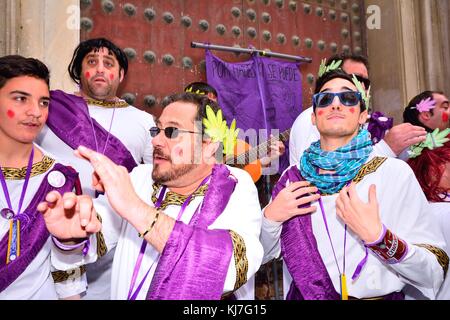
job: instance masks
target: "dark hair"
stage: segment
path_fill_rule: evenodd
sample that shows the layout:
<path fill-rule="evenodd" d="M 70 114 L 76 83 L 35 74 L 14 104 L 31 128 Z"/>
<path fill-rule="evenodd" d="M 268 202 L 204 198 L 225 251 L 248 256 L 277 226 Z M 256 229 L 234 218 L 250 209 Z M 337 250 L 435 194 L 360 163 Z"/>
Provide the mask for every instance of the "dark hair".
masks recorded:
<path fill-rule="evenodd" d="M 18 55 L 10 55 L 6 56 L 0 57 L 0 88 L 2 88 L 6 83 L 10 79 L 22 76 L 28 76 L 33 77 L 44 80 L 49 87 L 49 80 L 50 76 L 49 71 L 46 65 L 40 61 L 36 59 L 32 58 L 26 58 L 22 56 Z"/>
<path fill-rule="evenodd" d="M 419 94 L 413 98 L 411 100 L 408 104 L 403 113 L 403 122 L 407 123 L 411 123 L 412 125 L 424 127 L 428 133 L 434 131 L 421 122 L 418 117 L 419 117 L 420 112 L 414 107 L 423 100 L 430 98 L 433 99 L 433 94 L 443 94 L 443 92 L 427 90 Z M 433 116 L 433 109 L 431 109 L 430 112 Z"/>
<path fill-rule="evenodd" d="M 331 64 L 332 62 L 340 60 L 342 61 L 342 65 L 346 60 L 352 60 L 364 64 L 367 70 L 369 71 L 370 67 L 369 62 L 367 57 L 359 54 L 347 53 L 344 52 L 339 54 L 334 55 L 328 59 L 326 64 L 327 66 Z"/>
<path fill-rule="evenodd" d="M 108 49 L 109 53 L 115 56 L 118 62 L 121 69 L 124 70 L 124 75 L 126 75 L 128 68 L 128 59 L 126 55 L 123 50 L 122 50 L 110 41 L 104 38 L 96 38 L 87 40 L 80 43 L 75 50 L 68 68 L 69 75 L 75 83 L 80 84 L 82 64 L 84 57 L 92 51 L 96 52 L 103 48 Z"/>
<path fill-rule="evenodd" d="M 183 93 L 179 93 L 171 95 L 165 99 L 162 105 L 163 109 L 164 108 L 171 103 L 180 101 L 182 102 L 191 103 L 197 106 L 197 112 L 196 116 L 194 120 L 197 124 L 199 122 L 203 124 L 201 130 L 203 135 L 204 129 L 203 120 L 206 116 L 206 106 L 209 105 L 215 113 L 220 109 L 217 103 L 207 98 L 207 96 L 199 95 L 194 93 L 186 92 Z"/>
<path fill-rule="evenodd" d="M 210 85 L 204 82 L 192 82 L 185 87 L 184 91 L 187 92 L 188 90 L 193 93 L 197 92 L 197 90 L 205 94 L 206 96 L 208 93 L 212 93 L 215 97 L 219 97 L 218 96 L 216 89 Z"/>
<path fill-rule="evenodd" d="M 440 181 L 443 174 L 446 169 L 445 165 L 450 162 L 450 141 L 444 144 L 444 146 L 431 150 L 427 148 L 423 149 L 421 154 L 417 157 L 408 159 L 407 163 L 410 165 L 418 181 L 428 200 L 432 202 L 440 202 L 444 199 L 439 195 L 446 193 L 448 191 L 439 186 Z"/>
<path fill-rule="evenodd" d="M 319 93 L 323 86 L 328 82 L 336 78 L 339 78 L 347 80 L 352 83 L 353 83 L 353 75 L 348 74 L 343 71 L 339 69 L 338 69 L 326 73 L 320 77 L 316 80 L 316 84 L 314 94 Z M 364 100 L 361 99 L 360 104 L 360 108 L 361 112 L 365 110 L 366 106 Z M 315 105 L 313 104 L 314 112 L 315 110 Z"/>

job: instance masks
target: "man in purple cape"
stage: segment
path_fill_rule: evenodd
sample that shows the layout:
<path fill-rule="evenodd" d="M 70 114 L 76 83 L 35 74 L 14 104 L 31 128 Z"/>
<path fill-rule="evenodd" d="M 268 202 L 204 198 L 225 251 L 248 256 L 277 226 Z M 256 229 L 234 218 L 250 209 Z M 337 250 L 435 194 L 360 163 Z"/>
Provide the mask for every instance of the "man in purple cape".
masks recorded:
<path fill-rule="evenodd" d="M 73 297 L 84 291 L 81 269 L 71 275 L 65 272 L 55 272 L 55 280 L 51 275 L 51 264 L 50 260 L 51 242 L 43 217 L 37 210 L 37 206 L 45 197 L 48 192 L 55 190 L 62 193 L 72 191 L 79 181 L 77 172 L 71 168 L 59 163 L 43 150 L 34 144 L 34 140 L 44 125 L 48 114 L 49 96 L 49 71 L 43 63 L 36 59 L 14 55 L 0 57 L 0 208 L 0 300 L 9 299 L 13 300 L 52 299 Z"/>
<path fill-rule="evenodd" d="M 151 138 L 148 131 L 155 123 L 151 115 L 130 105 L 125 101 L 117 96 L 119 87 L 124 80 L 128 70 L 128 60 L 124 51 L 107 39 L 99 38 L 86 40 L 80 43 L 74 51 L 71 63 L 68 68 L 69 74 L 74 82 L 79 85 L 79 92 L 71 94 L 58 90 L 51 91 L 51 99 L 48 120 L 37 140 L 41 146 L 56 156 L 70 164 L 79 172 L 83 193 L 91 195 L 97 195 L 91 184 L 92 168 L 85 162 L 75 156 L 74 151 L 81 145 L 85 146 L 109 157 L 115 164 L 125 166 L 129 172 L 140 163 L 150 163 L 152 158 Z M 109 299 L 112 260 L 114 252 L 110 252 L 101 262 L 89 265 L 87 269 L 87 277 L 89 288 L 84 299 Z"/>
<path fill-rule="evenodd" d="M 404 297 L 403 291 L 407 285 L 419 291 L 427 298 L 434 300 L 448 269 L 448 257 L 442 249 L 445 243 L 441 232 L 428 213 L 428 203 L 411 169 L 401 159 L 376 157 L 368 131 L 360 127 L 366 122 L 368 99 L 360 82 L 353 77 L 340 70 L 332 70 L 321 75 L 317 80 L 313 102 L 312 121 L 319 131 L 320 140 L 312 144 L 303 154 L 298 165 L 292 166 L 284 172 L 274 189 L 271 203 L 265 208 L 261 238 L 265 251 L 264 262 L 281 256 L 292 279 L 287 292 L 287 299 L 327 300 L 368 299 L 396 300 Z"/>
<path fill-rule="evenodd" d="M 211 110 L 207 112 L 207 104 L 217 111 L 217 104 L 202 96 L 188 93 L 171 96 L 151 131 L 154 150 L 153 165 L 139 165 L 129 175 L 123 167 L 114 165 L 107 157 L 83 147 L 78 148 L 78 154 L 90 161 L 95 171 L 94 187 L 106 193 L 93 202 L 90 197 L 67 194 L 50 193 L 40 207 L 50 231 L 58 240 L 59 249 L 54 250 L 54 264 L 63 270 L 94 261 L 98 258 L 97 249 L 103 245 L 92 233 L 101 233 L 107 249 L 117 246 L 113 266 L 111 295 L 113 299 L 219 299 L 224 296 L 231 297 L 259 268 L 263 253 L 259 238 L 261 223 L 261 213 L 256 189 L 249 175 L 243 170 L 216 163 L 216 152 L 224 141 L 221 130 L 207 131 L 213 135 L 204 135 L 205 126 L 201 121 L 207 116 L 207 124 L 216 123 Z M 60 254 L 62 250 L 70 250 L 72 254 Z M 220 120 L 216 129 L 223 128 Z M 67 215 L 68 211 L 75 212 L 73 216 Z M 74 242 L 70 239 L 80 239 Z"/>

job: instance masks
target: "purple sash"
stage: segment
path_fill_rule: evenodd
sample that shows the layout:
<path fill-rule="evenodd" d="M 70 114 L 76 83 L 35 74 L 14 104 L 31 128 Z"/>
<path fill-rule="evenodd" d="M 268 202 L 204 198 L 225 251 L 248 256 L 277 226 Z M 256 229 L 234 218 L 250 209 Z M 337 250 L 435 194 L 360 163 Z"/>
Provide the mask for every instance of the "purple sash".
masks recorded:
<path fill-rule="evenodd" d="M 45 244 L 49 236 L 42 214 L 36 210 L 37 205 L 44 200 L 46 195 L 52 190 L 56 190 L 62 193 L 73 190 L 75 183 L 78 178 L 78 173 L 71 168 L 59 164 L 55 164 L 54 168 L 48 172 L 27 208 L 20 219 L 21 231 L 21 246 L 20 257 L 6 265 L 6 260 L 8 241 L 8 231 L 0 242 L 0 293 L 4 290 L 17 279 L 33 260 Z M 65 184 L 59 188 L 52 187 L 47 181 L 48 174 L 53 171 L 60 171 L 66 178 Z"/>
<path fill-rule="evenodd" d="M 57 90 L 51 92 L 51 97 L 48 118 L 46 124 L 57 136 L 73 149 L 77 148 L 81 145 L 85 146 L 93 150 L 96 150 L 95 140 L 93 135 L 91 122 L 87 104 L 83 98 Z M 117 164 L 124 166 L 131 172 L 134 167 L 138 165 L 129 151 L 118 138 L 110 134 L 108 144 L 104 154 Z M 95 119 L 92 119 L 95 133 L 97 141 L 105 143 L 107 139 L 108 133 Z M 99 145 L 100 150 L 104 149 Z"/>
<path fill-rule="evenodd" d="M 283 224 L 281 235 L 281 253 L 288 270 L 291 275 L 293 280 L 287 296 L 287 300 L 339 300 L 340 296 L 336 291 L 318 250 L 317 243 L 312 230 L 311 214 L 294 217 Z M 291 166 L 281 177 L 275 186 L 272 195 L 273 199 L 286 186 L 287 180 L 294 182 L 303 180 L 299 170 L 296 166 Z"/>
<path fill-rule="evenodd" d="M 233 250 L 233 244 L 228 230 L 208 230 L 207 227 L 213 223 L 225 208 L 234 190 L 236 182 L 230 175 L 228 168 L 224 165 L 216 165 L 213 169 L 210 183 L 200 210 L 195 213 L 188 225 L 177 221 L 162 253 L 147 295 L 147 299 L 156 300 L 219 300 L 222 296 L 225 280 Z"/>

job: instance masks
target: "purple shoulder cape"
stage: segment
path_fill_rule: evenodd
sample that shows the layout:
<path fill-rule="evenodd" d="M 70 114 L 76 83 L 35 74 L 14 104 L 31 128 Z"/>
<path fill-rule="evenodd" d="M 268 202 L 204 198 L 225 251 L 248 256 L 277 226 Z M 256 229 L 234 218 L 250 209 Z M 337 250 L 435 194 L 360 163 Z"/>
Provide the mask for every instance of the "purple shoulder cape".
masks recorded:
<path fill-rule="evenodd" d="M 6 265 L 6 260 L 8 241 L 8 232 L 3 237 L 0 242 L 0 292 L 4 290 L 17 279 L 33 260 L 45 244 L 49 236 L 42 214 L 36 210 L 38 204 L 45 199 L 45 195 L 54 189 L 62 193 L 72 191 L 78 178 L 78 174 L 74 169 L 56 163 L 55 166 L 47 173 L 29 205 L 20 218 L 21 245 L 20 256 L 12 262 Z M 47 178 L 48 174 L 54 171 L 58 171 L 64 174 L 66 181 L 62 187 L 57 188 L 53 187 L 48 183 Z"/>
<path fill-rule="evenodd" d="M 224 210 L 234 190 L 236 182 L 225 165 L 216 165 L 213 169 L 211 180 L 201 208 L 192 218 L 188 226 L 181 222 L 176 222 L 175 226 L 162 253 L 147 295 L 147 299 L 158 300 L 217 300 L 221 298 L 223 291 L 226 276 L 233 251 L 233 244 L 228 230 L 211 230 L 207 229 Z"/>
<path fill-rule="evenodd" d="M 287 297 L 288 300 L 339 300 L 340 296 L 336 291 L 318 250 L 317 243 L 312 230 L 311 215 L 309 214 L 295 217 L 283 223 L 281 235 L 281 251 L 282 257 L 293 280 L 290 287 Z M 280 178 L 273 190 L 272 199 L 286 186 L 287 180 L 294 182 L 303 180 L 299 170 L 296 166 L 291 166 Z"/>
<path fill-rule="evenodd" d="M 87 104 L 83 98 L 70 94 L 68 94 L 60 90 L 55 90 L 50 92 L 50 102 L 48 118 L 46 124 L 57 136 L 73 149 L 77 148 L 81 145 L 85 146 L 93 150 L 96 150 L 95 140 L 93 135 L 93 131 Z M 105 151 L 105 155 L 112 159 L 116 164 L 125 166 L 130 173 L 137 164 L 133 157 L 129 151 L 118 138 L 110 133 L 109 141 Z M 99 145 L 99 149 L 103 151 L 103 146 L 106 141 L 108 133 L 95 119 L 92 119 L 95 133 Z"/>

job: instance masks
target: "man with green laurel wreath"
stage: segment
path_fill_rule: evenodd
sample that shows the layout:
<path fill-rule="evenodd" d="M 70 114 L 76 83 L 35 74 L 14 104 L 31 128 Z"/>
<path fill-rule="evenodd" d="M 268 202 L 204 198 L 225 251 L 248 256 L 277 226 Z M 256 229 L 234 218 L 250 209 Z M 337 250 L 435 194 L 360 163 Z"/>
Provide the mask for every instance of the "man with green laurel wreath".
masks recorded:
<path fill-rule="evenodd" d="M 231 297 L 240 288 L 255 274 L 261 263 L 263 251 L 259 238 L 262 218 L 256 189 L 249 175 L 243 170 L 216 163 L 215 158 L 216 152 L 222 143 L 226 152 L 233 148 L 237 133 L 233 123 L 229 129 L 216 104 L 205 97 L 189 93 L 171 96 L 156 122 L 156 126 L 150 129 L 153 147 L 153 164 L 138 165 L 129 176 L 126 169 L 115 165 L 105 156 L 83 147 L 78 148 L 77 154 L 91 162 L 95 172 L 93 184 L 98 191 L 105 191 L 105 195 L 93 201 L 90 197 L 67 194 L 50 193 L 39 208 L 55 241 L 53 263 L 63 270 L 95 261 L 99 247 L 117 247 L 113 264 L 111 295 L 113 299 L 171 299 L 212 300 Z"/>
<path fill-rule="evenodd" d="M 401 160 L 376 156 L 368 131 L 360 126 L 366 121 L 369 96 L 355 77 L 339 70 L 332 70 L 324 73 L 317 81 L 314 95 L 312 121 L 319 131 L 320 140 L 312 144 L 303 154 L 298 165 L 292 166 L 285 171 L 274 188 L 271 202 L 264 210 L 263 227 L 261 238 L 265 251 L 263 263 L 281 256 L 292 279 L 287 294 L 287 299 L 328 300 L 368 299 L 397 300 L 404 299 L 403 290 L 407 284 L 418 290 L 427 298 L 434 299 L 442 283 L 448 268 L 448 256 L 443 250 L 444 244 L 443 235 L 428 213 L 429 205 L 421 188 L 409 166 Z"/>

